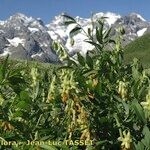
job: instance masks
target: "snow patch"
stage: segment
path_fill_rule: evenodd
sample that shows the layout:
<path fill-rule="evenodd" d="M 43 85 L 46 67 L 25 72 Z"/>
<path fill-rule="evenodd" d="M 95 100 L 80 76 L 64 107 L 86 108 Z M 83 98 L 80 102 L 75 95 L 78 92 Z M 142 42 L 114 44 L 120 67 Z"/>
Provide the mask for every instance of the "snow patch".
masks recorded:
<path fill-rule="evenodd" d="M 0 30 L 1 33 L 6 33 L 2 30 Z"/>
<path fill-rule="evenodd" d="M 141 19 L 142 21 L 146 21 L 141 15 L 137 14 L 137 17 Z"/>
<path fill-rule="evenodd" d="M 114 24 L 117 20 L 118 19 L 122 17 L 119 15 L 117 15 L 113 13 L 112 13 L 109 12 L 105 14 L 104 17 L 107 17 L 106 20 L 110 27 L 113 23 Z"/>
<path fill-rule="evenodd" d="M 5 48 L 2 54 L 0 54 L 0 57 L 6 56 L 12 53 L 9 52 L 9 48 Z"/>
<path fill-rule="evenodd" d="M 68 35 L 67 36 L 67 31 L 65 31 L 61 29 L 56 29 L 54 30 L 56 31 L 52 30 L 47 31 L 50 36 L 53 40 L 56 40 L 60 42 L 61 41 L 67 39 Z"/>
<path fill-rule="evenodd" d="M 36 32 L 40 30 L 38 28 L 34 28 L 28 27 L 28 29 L 32 32 Z"/>
<path fill-rule="evenodd" d="M 14 28 L 17 30 L 20 30 L 21 28 L 19 26 Z"/>
<path fill-rule="evenodd" d="M 43 42 L 45 43 L 40 43 L 40 46 L 43 47 L 48 47 L 49 43 L 47 43 Z"/>
<path fill-rule="evenodd" d="M 133 42 L 134 38 L 130 37 L 128 37 L 131 42 L 132 40 Z"/>
<path fill-rule="evenodd" d="M 5 21 L 0 21 L 0 25 L 4 25 L 5 23 Z"/>
<path fill-rule="evenodd" d="M 76 26 L 76 24 L 70 24 L 67 28 L 66 34 L 69 36 L 71 30 L 75 28 Z"/>
<path fill-rule="evenodd" d="M 16 37 L 12 39 L 7 39 L 11 45 L 15 46 L 16 47 L 20 44 L 22 44 L 24 47 L 25 39 L 22 39 L 18 37 Z"/>
<path fill-rule="evenodd" d="M 58 34 L 59 32 L 60 37 L 64 37 L 66 33 L 64 32 L 66 31 L 61 30 L 57 30 L 56 34 L 57 33 Z"/>
<path fill-rule="evenodd" d="M 81 54 L 84 55 L 86 54 L 88 50 L 92 50 L 94 47 L 94 46 L 84 41 L 88 38 L 84 35 L 82 34 L 76 34 L 78 35 L 74 36 L 74 40 L 75 42 L 73 46 L 72 47 L 70 39 L 67 40 L 66 47 L 69 51 L 71 54 L 72 50 L 74 52 L 80 51 Z"/>
<path fill-rule="evenodd" d="M 84 24 L 84 26 L 89 24 L 91 21 L 91 19 L 86 18 L 82 18 L 78 16 L 74 19 L 80 24 Z"/>
<path fill-rule="evenodd" d="M 34 30 L 38 29 L 44 31 L 46 30 L 45 26 L 41 25 L 39 21 L 37 20 L 35 20 L 30 23 L 30 27 L 28 28 L 33 28 L 30 30 Z"/>
<path fill-rule="evenodd" d="M 59 36 L 53 31 L 47 31 L 50 36 L 52 39 L 53 40 L 57 40 Z"/>
<path fill-rule="evenodd" d="M 142 29 L 137 31 L 137 33 L 138 37 L 142 36 L 145 32 L 147 29 L 148 28 L 144 28 Z"/>
<path fill-rule="evenodd" d="M 38 57 L 36 56 L 40 57 L 44 54 L 41 52 L 42 53 L 37 53 L 32 55 L 31 58 Z"/>

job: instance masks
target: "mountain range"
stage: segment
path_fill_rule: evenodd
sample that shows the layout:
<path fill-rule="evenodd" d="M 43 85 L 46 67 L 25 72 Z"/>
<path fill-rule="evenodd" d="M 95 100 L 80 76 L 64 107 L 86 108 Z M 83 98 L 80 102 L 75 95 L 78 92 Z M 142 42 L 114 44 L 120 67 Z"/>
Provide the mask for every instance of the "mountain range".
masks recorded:
<path fill-rule="evenodd" d="M 40 18 L 29 17 L 20 13 L 18 13 L 10 17 L 4 21 L 0 21 L 0 57 L 6 56 L 8 53 L 12 58 L 19 59 L 37 60 L 42 62 L 51 63 L 58 62 L 59 60 L 57 55 L 52 48 L 52 42 L 55 41 L 61 42 L 67 49 L 69 54 L 72 55 L 78 52 L 84 55 L 88 50 L 92 50 L 93 46 L 83 41 L 87 38 L 82 32 L 74 36 L 74 41 L 75 41 L 74 45 L 71 44 L 71 40 L 69 36 L 69 32 L 74 28 L 74 25 L 65 26 L 64 24 L 65 18 L 61 15 L 56 16 L 49 24 L 45 24 Z M 124 16 L 117 14 L 109 12 L 105 13 L 100 12 L 93 15 L 91 22 L 91 18 L 82 18 L 78 16 L 74 18 L 83 28 L 86 31 L 91 27 L 92 21 L 94 22 L 102 17 L 106 17 L 106 21 L 105 28 L 112 27 L 111 35 L 113 36 L 116 34 L 116 30 L 120 25 L 125 29 L 125 33 L 124 38 L 125 39 L 124 44 L 126 45 L 137 38 L 145 34 L 150 32 L 150 22 L 146 21 L 141 15 L 134 13 Z"/>

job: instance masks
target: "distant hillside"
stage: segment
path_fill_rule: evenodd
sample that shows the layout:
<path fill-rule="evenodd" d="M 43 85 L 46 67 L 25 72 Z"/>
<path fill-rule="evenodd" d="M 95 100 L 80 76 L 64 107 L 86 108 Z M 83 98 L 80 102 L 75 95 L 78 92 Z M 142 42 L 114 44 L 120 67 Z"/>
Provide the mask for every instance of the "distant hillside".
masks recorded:
<path fill-rule="evenodd" d="M 125 62 L 127 63 L 133 60 L 134 57 L 135 59 L 135 57 L 139 59 L 140 59 L 141 63 L 142 61 L 143 66 L 147 68 L 148 67 L 150 67 L 150 33 L 149 33 L 147 34 L 146 34 L 141 37 L 140 37 L 126 46 L 125 49 Z"/>

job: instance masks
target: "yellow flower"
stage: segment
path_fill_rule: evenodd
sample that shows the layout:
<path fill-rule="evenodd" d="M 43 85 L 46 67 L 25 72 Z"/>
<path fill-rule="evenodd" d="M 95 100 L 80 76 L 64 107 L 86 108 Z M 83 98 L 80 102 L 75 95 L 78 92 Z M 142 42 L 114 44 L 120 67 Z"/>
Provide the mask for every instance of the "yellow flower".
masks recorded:
<path fill-rule="evenodd" d="M 52 79 L 52 81 L 51 81 L 48 93 L 47 102 L 48 103 L 52 100 L 54 100 L 56 95 L 56 77 L 55 75 Z"/>
<path fill-rule="evenodd" d="M 141 104 L 143 107 L 145 109 L 149 111 L 150 111 L 150 90 L 149 88 L 148 94 L 146 96 L 146 102 L 141 102 Z"/>
<path fill-rule="evenodd" d="M 127 91 L 128 93 L 127 87 L 128 83 L 123 81 L 119 81 L 118 92 L 123 100 L 125 100 L 127 96 Z"/>
<path fill-rule="evenodd" d="M 38 69 L 34 67 L 32 68 L 31 69 L 31 73 L 32 81 L 32 85 L 30 86 L 35 87 L 36 86 L 39 75 L 38 74 Z"/>
<path fill-rule="evenodd" d="M 95 87 L 96 87 L 98 83 L 98 79 L 93 79 L 93 83 L 92 86 Z"/>
<path fill-rule="evenodd" d="M 14 130 L 14 128 L 8 121 L 4 121 L 3 123 L 2 121 L 1 128 L 2 126 L 5 132 L 7 130 L 10 131 Z"/>
<path fill-rule="evenodd" d="M 2 95 L 0 95 L 0 105 L 1 107 L 4 101 L 4 99 Z"/>
<path fill-rule="evenodd" d="M 121 145 L 123 148 L 130 149 L 132 140 L 131 137 L 130 132 L 129 130 L 126 134 L 126 131 L 123 131 L 123 136 L 118 138 L 118 140 L 122 142 Z"/>

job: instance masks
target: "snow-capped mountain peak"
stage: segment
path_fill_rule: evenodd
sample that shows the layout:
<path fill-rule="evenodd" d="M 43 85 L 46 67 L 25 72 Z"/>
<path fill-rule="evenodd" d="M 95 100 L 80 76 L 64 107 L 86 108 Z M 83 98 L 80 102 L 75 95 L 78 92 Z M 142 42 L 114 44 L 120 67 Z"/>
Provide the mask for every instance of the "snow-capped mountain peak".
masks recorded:
<path fill-rule="evenodd" d="M 105 21 L 106 19 L 106 21 L 109 25 L 110 26 L 116 22 L 117 20 L 117 19 L 121 18 L 121 16 L 117 14 L 110 12 L 105 13 L 102 12 L 98 13 L 97 13 L 92 17 L 97 20 L 97 19 L 102 17 L 106 17 Z"/>
<path fill-rule="evenodd" d="M 7 20 L 10 21 L 14 20 L 18 21 L 22 21 L 22 22 L 27 24 L 33 21 L 34 19 L 32 17 L 28 17 L 25 15 L 21 13 L 16 13 L 16 14 L 12 16 Z"/>
<path fill-rule="evenodd" d="M 4 21 L 0 21 L 0 56 L 6 56 L 4 55 L 9 54 L 14 58 L 32 59 L 39 60 L 43 62 L 54 62 L 58 61 L 58 57 L 52 49 L 52 41 L 55 40 L 63 44 L 68 51 L 70 55 L 76 54 L 74 53 L 79 52 L 84 55 L 85 55 L 88 50 L 92 50 L 93 46 L 85 42 L 87 38 L 85 33 L 81 32 L 74 36 L 74 44 L 72 44 L 72 39 L 70 39 L 69 32 L 75 27 L 75 23 L 65 27 L 64 23 L 67 19 L 61 14 L 55 17 L 49 24 L 45 25 L 41 18 L 35 18 L 18 13 Z M 85 31 L 92 27 L 92 20 L 95 24 L 96 21 L 104 17 L 106 23 L 104 27 L 106 29 L 111 26 L 112 30 L 111 35 L 115 37 L 116 33 L 116 29 L 121 26 L 125 29 L 124 42 L 125 45 L 140 36 L 150 31 L 150 23 L 145 20 L 141 15 L 134 13 L 124 16 L 110 12 L 102 13 L 104 12 L 100 12 L 95 14 L 90 18 L 83 18 L 79 16 L 73 18 L 82 26 Z M 94 28 L 94 35 L 96 30 Z M 65 12 L 64 14 L 68 15 Z"/>
<path fill-rule="evenodd" d="M 15 15 L 11 16 L 5 21 L 0 21 L 0 25 L 2 25 L 6 27 L 7 28 L 15 27 L 13 28 L 20 30 L 22 28 L 26 27 L 35 28 L 33 29 L 37 28 L 39 28 L 35 30 L 41 29 L 39 30 L 45 30 L 46 27 L 45 26 L 42 20 L 39 18 L 36 19 L 30 16 L 29 17 L 21 13 L 16 13 Z"/>
<path fill-rule="evenodd" d="M 146 21 L 140 14 L 134 13 L 130 13 L 129 16 L 133 17 L 137 17 L 138 18 L 142 21 Z"/>

